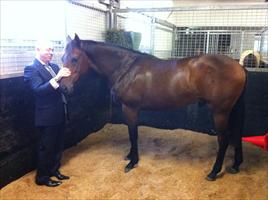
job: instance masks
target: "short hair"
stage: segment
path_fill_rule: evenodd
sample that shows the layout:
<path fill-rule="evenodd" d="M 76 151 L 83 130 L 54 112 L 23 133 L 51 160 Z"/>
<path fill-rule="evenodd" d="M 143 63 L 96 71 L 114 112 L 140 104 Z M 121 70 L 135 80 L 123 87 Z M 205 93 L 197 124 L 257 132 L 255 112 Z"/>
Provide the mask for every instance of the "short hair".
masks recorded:
<path fill-rule="evenodd" d="M 38 40 L 36 43 L 35 48 L 38 49 L 36 48 L 42 49 L 49 48 L 53 49 L 54 48 L 52 43 L 53 42 L 49 40 L 45 40 L 41 39 L 43 40 Z"/>

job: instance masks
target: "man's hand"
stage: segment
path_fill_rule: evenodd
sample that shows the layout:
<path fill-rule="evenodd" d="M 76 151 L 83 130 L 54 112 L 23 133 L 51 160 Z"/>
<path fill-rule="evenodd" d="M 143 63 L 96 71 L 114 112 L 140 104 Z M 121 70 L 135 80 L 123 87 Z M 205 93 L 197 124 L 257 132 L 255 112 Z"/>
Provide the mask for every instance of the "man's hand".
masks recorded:
<path fill-rule="evenodd" d="M 61 78 L 70 76 L 71 74 L 71 72 L 68 68 L 64 67 L 62 68 L 61 68 L 55 78 L 55 79 L 57 82 L 61 80 Z"/>

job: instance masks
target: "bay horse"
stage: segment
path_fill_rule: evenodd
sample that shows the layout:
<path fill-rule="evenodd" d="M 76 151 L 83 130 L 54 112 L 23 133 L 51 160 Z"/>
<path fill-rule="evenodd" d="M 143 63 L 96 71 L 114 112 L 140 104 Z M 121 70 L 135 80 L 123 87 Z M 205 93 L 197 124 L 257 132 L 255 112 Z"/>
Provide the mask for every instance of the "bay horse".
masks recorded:
<path fill-rule="evenodd" d="M 139 160 L 138 147 L 137 138 L 138 140 L 138 115 L 140 110 L 163 110 L 177 108 L 192 103 L 200 101 L 205 102 L 212 111 L 215 127 L 218 137 L 218 150 L 216 160 L 212 169 L 205 179 L 212 181 L 216 179 L 217 175 L 221 170 L 227 148 L 230 142 L 234 145 L 234 163 L 226 170 L 231 173 L 239 173 L 239 167 L 243 160 L 242 149 L 241 134 L 243 126 L 243 93 L 246 81 L 246 71 L 238 62 L 224 55 L 202 55 L 195 57 L 180 59 L 163 60 L 151 55 L 105 43 L 88 40 L 81 40 L 76 34 L 73 40 L 68 36 L 64 54 L 62 57 L 63 66 L 68 67 L 71 71 L 71 77 L 63 78 L 60 84 L 69 94 L 73 89 L 73 85 L 79 77 L 90 69 L 92 69 L 106 77 L 111 87 L 112 92 L 122 104 L 122 110 L 124 118 L 128 127 L 129 137 L 131 145 L 130 151 L 126 157 L 130 161 L 125 168 L 126 173 L 135 167 Z"/>

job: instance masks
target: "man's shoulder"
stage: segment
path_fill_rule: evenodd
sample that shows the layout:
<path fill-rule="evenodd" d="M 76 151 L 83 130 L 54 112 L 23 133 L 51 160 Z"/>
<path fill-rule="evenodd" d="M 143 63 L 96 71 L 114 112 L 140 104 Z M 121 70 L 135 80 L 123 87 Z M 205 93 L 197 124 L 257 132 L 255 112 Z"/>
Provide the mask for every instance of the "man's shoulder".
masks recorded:
<path fill-rule="evenodd" d="M 39 68 L 40 64 L 34 60 L 32 63 L 30 63 L 24 67 L 24 74 L 27 73 L 31 73 L 29 74 L 39 71 Z"/>
<path fill-rule="evenodd" d="M 55 63 L 50 63 L 52 62 L 49 63 L 51 67 L 55 67 L 59 68 L 59 66 Z"/>
<path fill-rule="evenodd" d="M 33 73 L 37 71 L 38 71 L 37 67 L 38 66 L 32 63 L 30 64 L 25 66 L 24 69 L 24 74 L 27 73 Z"/>
<path fill-rule="evenodd" d="M 35 59 L 33 61 L 25 66 L 25 68 L 35 68 L 40 65 L 40 62 Z"/>
<path fill-rule="evenodd" d="M 35 67 L 34 63 L 30 63 L 26 65 L 25 68 L 35 68 Z"/>

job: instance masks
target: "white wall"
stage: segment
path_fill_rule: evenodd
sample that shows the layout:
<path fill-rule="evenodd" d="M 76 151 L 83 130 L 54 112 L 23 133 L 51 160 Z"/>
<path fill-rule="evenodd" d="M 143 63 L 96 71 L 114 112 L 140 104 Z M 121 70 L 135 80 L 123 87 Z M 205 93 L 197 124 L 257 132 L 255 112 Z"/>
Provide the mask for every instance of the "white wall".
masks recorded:
<path fill-rule="evenodd" d="M 174 1 L 172 0 L 121 0 L 120 7 L 121 8 L 158 8 L 169 7 L 173 7 L 174 5 Z M 171 12 L 156 12 L 158 13 L 153 12 L 151 13 L 147 13 L 148 15 L 157 17 L 158 18 L 163 19 L 167 19 L 170 13 Z"/>
<path fill-rule="evenodd" d="M 189 27 L 190 26 L 240 26 L 238 27 L 245 26 L 267 26 L 268 22 L 268 10 L 221 10 L 223 11 L 218 10 L 200 11 L 198 9 L 191 11 L 177 11 L 173 12 L 171 16 L 167 20 L 173 23 L 177 26 L 181 27 L 185 26 Z"/>
<path fill-rule="evenodd" d="M 37 39 L 46 37 L 48 38 L 59 39 L 65 37 L 64 18 L 64 7 L 65 1 L 55 1 L 52 6 L 50 1 L 41 0 L 37 1 L 27 0 L 22 1 L 16 0 L 10 1 L 1 1 L 1 25 L 0 33 L 1 39 Z M 58 31 L 52 31 L 56 29 Z"/>

